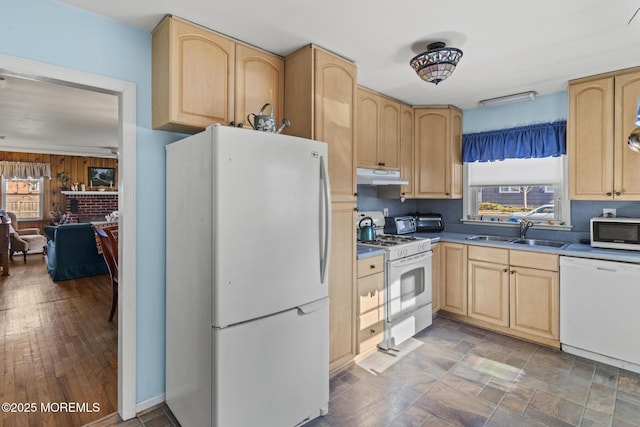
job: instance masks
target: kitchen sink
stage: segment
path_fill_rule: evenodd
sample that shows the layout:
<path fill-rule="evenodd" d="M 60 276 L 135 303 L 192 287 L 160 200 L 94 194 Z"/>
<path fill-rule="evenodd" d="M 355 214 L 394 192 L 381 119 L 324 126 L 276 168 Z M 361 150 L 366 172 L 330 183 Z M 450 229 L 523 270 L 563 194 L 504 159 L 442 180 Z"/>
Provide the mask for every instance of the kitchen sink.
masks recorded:
<path fill-rule="evenodd" d="M 467 240 L 486 241 L 511 242 L 515 239 L 512 237 L 499 236 L 489 235 L 474 235 L 466 238 Z"/>
<path fill-rule="evenodd" d="M 516 244 L 520 244 L 532 246 L 541 246 L 559 248 L 563 247 L 567 245 L 567 243 L 563 242 L 547 240 L 535 239 L 517 239 L 510 242 Z"/>

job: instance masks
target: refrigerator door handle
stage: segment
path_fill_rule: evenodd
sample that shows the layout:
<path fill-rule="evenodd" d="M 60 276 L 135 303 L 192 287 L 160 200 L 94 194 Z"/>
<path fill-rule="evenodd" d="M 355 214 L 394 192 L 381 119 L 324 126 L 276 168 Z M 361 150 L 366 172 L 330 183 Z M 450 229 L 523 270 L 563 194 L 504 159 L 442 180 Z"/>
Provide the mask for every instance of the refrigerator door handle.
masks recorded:
<path fill-rule="evenodd" d="M 321 250 L 320 267 L 321 267 L 320 276 L 321 283 L 325 283 L 328 265 L 331 234 L 331 219 L 330 196 L 330 186 L 327 165 L 324 159 L 324 156 L 320 156 L 320 175 L 322 186 L 320 191 L 322 192 L 322 198 L 320 217 Z"/>

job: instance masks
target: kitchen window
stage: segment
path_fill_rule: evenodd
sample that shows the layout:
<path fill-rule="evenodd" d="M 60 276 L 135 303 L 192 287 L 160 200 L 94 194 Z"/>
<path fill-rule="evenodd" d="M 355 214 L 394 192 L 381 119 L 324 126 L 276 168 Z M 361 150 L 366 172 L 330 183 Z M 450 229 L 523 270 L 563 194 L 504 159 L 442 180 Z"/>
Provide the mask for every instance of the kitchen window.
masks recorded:
<path fill-rule="evenodd" d="M 465 192 L 464 217 L 465 221 L 479 221 L 497 224 L 522 220 L 531 220 L 537 225 L 564 227 L 570 226 L 570 204 L 567 198 L 565 171 L 566 156 L 524 159 L 506 159 L 501 161 L 464 163 Z"/>
<path fill-rule="evenodd" d="M 463 134 L 462 143 L 463 171 L 464 187 L 463 191 L 464 209 L 463 221 L 480 221 L 494 224 L 518 222 L 522 220 L 533 221 L 536 226 L 570 227 L 570 205 L 567 194 L 566 153 L 566 120 L 556 122 L 536 124 L 513 128 L 467 134 Z"/>
<path fill-rule="evenodd" d="M 30 178 L 14 178 L 8 179 L 2 178 L 2 205 L 5 211 L 10 211 L 15 213 L 18 220 L 41 220 L 43 217 L 43 188 L 44 183 L 43 178 L 36 179 Z"/>

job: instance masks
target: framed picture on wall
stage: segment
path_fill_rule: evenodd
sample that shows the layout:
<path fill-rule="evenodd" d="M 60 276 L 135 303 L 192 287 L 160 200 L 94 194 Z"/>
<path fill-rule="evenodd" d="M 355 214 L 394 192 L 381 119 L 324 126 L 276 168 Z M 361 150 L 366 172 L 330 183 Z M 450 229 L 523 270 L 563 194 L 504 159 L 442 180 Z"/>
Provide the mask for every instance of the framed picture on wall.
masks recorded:
<path fill-rule="evenodd" d="M 115 175 L 115 168 L 99 167 L 88 167 L 88 175 L 89 187 L 94 187 L 107 186 L 111 187 L 116 186 Z"/>

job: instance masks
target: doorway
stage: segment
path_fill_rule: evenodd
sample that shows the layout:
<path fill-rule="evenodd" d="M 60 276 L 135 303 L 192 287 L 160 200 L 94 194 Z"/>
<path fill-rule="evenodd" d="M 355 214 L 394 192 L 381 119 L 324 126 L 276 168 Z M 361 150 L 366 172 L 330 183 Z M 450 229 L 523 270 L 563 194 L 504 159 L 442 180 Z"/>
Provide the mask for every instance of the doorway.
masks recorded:
<path fill-rule="evenodd" d="M 119 244 L 120 263 L 119 270 L 119 282 L 126 285 L 121 286 L 118 304 L 118 412 L 123 421 L 135 417 L 136 412 L 136 224 L 136 87 L 133 83 L 15 57 L 0 54 L 0 74 L 12 75 L 110 94 L 117 96 L 119 109 L 118 120 L 118 141 L 119 163 L 118 202 L 120 235 Z"/>

